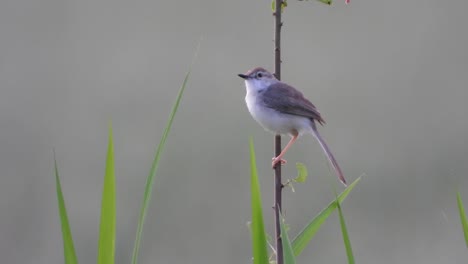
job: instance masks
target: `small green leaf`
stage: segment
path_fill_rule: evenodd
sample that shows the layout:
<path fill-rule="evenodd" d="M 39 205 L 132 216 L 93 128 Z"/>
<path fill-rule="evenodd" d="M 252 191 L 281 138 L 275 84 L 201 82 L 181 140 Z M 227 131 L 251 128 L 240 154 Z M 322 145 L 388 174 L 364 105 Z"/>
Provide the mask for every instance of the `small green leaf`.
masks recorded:
<path fill-rule="evenodd" d="M 312 220 L 295 238 L 292 243 L 295 256 L 298 256 L 308 244 L 315 235 L 318 230 L 319 230 L 321 226 L 330 215 L 337 207 L 337 203 L 335 199 L 323 210 L 314 218 Z M 349 195 L 350 191 L 354 188 L 361 178 L 360 176 L 352 183 L 339 195 L 337 199 L 340 203 Z"/>
<path fill-rule="evenodd" d="M 302 183 L 306 181 L 308 176 L 308 172 L 307 169 L 305 165 L 301 163 L 296 163 L 296 166 L 298 173 L 297 177 L 293 180 L 296 182 Z"/>
<path fill-rule="evenodd" d="M 268 254 L 267 249 L 267 242 L 264 228 L 263 215 L 261 201 L 261 195 L 256 165 L 255 152 L 252 138 L 250 140 L 250 154 L 251 176 L 251 197 L 252 219 L 251 226 L 253 261 L 254 264 L 268 264 L 269 262 Z"/>
<path fill-rule="evenodd" d="M 335 201 L 336 201 L 339 217 L 343 240 L 345 247 L 348 259 L 348 263 L 350 264 L 354 264 L 355 262 L 351 245 L 345 222 L 344 217 L 338 197 L 337 196 Z"/>
<path fill-rule="evenodd" d="M 57 198 L 58 202 L 59 214 L 61 222 L 62 234 L 63 239 L 64 261 L 65 264 L 77 264 L 78 262 L 75 251 L 73 241 L 72 235 L 69 224 L 66 208 L 61 187 L 57 163 L 56 161 L 55 152 L 54 153 L 54 162 L 55 170 L 56 188 Z"/>
<path fill-rule="evenodd" d="M 283 256 L 284 264 L 295 264 L 296 262 L 295 256 L 293 251 L 292 246 L 287 233 L 288 233 L 288 228 L 285 223 L 285 220 L 282 214 L 281 215 L 280 227 L 281 231 L 281 238 L 283 249 Z"/>
<path fill-rule="evenodd" d="M 330 5 L 332 4 L 332 0 L 316 0 L 318 1 L 325 4 Z"/>
<path fill-rule="evenodd" d="M 281 12 L 283 12 L 285 7 L 287 7 L 287 1 L 285 0 L 283 0 L 281 4 Z M 271 8 L 274 13 L 276 9 L 276 0 L 272 0 L 271 4 Z"/>
<path fill-rule="evenodd" d="M 101 208 L 101 216 L 99 233 L 98 264 L 114 264 L 115 254 L 116 208 L 115 180 L 114 159 L 114 153 L 112 131 L 112 127 L 109 123 L 109 138 L 105 174 L 103 188 Z"/>
<path fill-rule="evenodd" d="M 457 201 L 460 217 L 463 230 L 464 234 L 465 241 L 467 248 L 468 246 L 468 222 L 464 207 L 460 193 L 461 192 L 457 192 Z"/>

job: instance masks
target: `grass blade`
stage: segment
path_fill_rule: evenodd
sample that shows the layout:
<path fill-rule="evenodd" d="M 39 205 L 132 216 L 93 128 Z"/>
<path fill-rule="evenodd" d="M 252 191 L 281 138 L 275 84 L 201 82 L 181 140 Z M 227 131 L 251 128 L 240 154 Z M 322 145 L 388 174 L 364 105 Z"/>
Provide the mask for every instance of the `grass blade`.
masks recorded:
<path fill-rule="evenodd" d="M 112 130 L 111 124 L 109 124 L 108 147 L 105 172 L 101 206 L 101 213 L 99 234 L 98 255 L 98 264 L 114 264 L 115 252 L 116 206 L 115 180 L 114 161 L 114 152 Z"/>
<path fill-rule="evenodd" d="M 252 240 L 253 262 L 255 264 L 268 264 L 269 262 L 267 248 L 267 243 L 266 236 L 264 228 L 263 215 L 261 201 L 261 195 L 256 165 L 254 145 L 252 139 L 250 139 L 250 154 L 251 176 L 251 197 L 252 217 L 251 230 Z"/>
<path fill-rule="evenodd" d="M 281 224 L 280 226 L 281 230 L 281 234 L 283 250 L 283 256 L 284 264 L 296 264 L 296 261 L 294 253 L 292 247 L 292 245 L 288 236 L 284 217 L 281 213 Z"/>
<path fill-rule="evenodd" d="M 60 220 L 61 220 L 61 225 L 63 241 L 64 253 L 64 264 L 77 264 L 78 262 L 75 251 L 74 246 L 72 235 L 69 224 L 66 208 L 61 187 L 57 163 L 56 161 L 55 152 L 54 153 L 55 179 L 56 179 L 56 189 L 58 204 Z"/>
<path fill-rule="evenodd" d="M 465 241 L 467 248 L 468 246 L 468 222 L 464 207 L 460 193 L 461 192 L 457 192 L 457 201 L 460 217 L 463 230 L 464 234 Z"/>
<path fill-rule="evenodd" d="M 335 199 L 324 209 L 310 222 L 305 227 L 294 239 L 292 244 L 295 257 L 298 256 L 308 244 L 315 235 L 322 225 L 330 215 L 337 207 L 337 203 Z M 339 195 L 337 199 L 340 203 L 344 200 L 359 181 L 362 177 L 359 177 L 351 184 Z"/>
<path fill-rule="evenodd" d="M 167 139 L 169 133 L 171 129 L 174 118 L 177 111 L 183 94 L 185 89 L 192 69 L 193 63 L 197 55 L 199 49 L 200 43 L 199 41 L 195 54 L 194 59 L 184 79 L 181 87 L 179 91 L 175 102 L 172 109 L 163 134 L 161 138 L 160 142 L 157 148 L 156 152 L 149 174 L 146 181 L 142 205 L 139 217 L 134 246 L 132 257 L 132 264 L 137 264 L 143 227 L 148 208 L 152 193 L 152 188 L 155 178 L 156 173 L 159 165 L 159 161 Z"/>
<path fill-rule="evenodd" d="M 341 229 L 342 233 L 343 240 L 345 247 L 348 259 L 348 263 L 350 264 L 354 264 L 355 262 L 352 250 L 351 244 L 347 230 L 344 218 L 343 211 L 342 213 L 340 202 L 338 201 L 338 197 L 336 197 L 336 202 L 339 216 Z"/>

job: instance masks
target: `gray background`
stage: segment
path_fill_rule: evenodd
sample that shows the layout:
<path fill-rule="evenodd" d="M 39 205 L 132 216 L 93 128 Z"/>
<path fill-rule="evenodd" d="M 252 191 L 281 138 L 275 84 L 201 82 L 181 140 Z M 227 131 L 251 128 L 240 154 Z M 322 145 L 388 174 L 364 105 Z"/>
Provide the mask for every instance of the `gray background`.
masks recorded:
<path fill-rule="evenodd" d="M 235 75 L 258 65 L 273 69 L 272 45 L 273 21 L 269 1 L 203 1 L 3 0 L 0 4 L 0 249 L 1 263 L 63 263 L 60 227 L 54 186 L 52 148 L 55 148 L 78 257 L 81 263 L 94 263 L 96 256 L 101 192 L 107 141 L 107 121 L 112 118 L 114 128 L 118 202 L 116 263 L 129 263 L 145 180 L 168 115 L 199 38 L 203 37 L 200 51 L 163 157 L 144 231 L 141 254 L 141 263 L 249 263 L 251 255 L 249 233 L 245 223 L 250 219 L 249 190 L 248 137 L 255 140 L 268 231 L 272 232 L 272 173 L 270 167 L 273 137 L 256 124 L 245 109 L 243 81 Z M 456 208 L 455 191 L 459 188 L 468 203 L 467 159 L 468 109 L 466 104 L 468 75 L 467 1 L 389 1 L 353 0 L 349 6 L 338 0 L 331 7 L 315 2 L 290 1 L 284 15 L 283 42 L 283 80 L 301 89 L 317 106 L 328 123 L 321 131 L 340 162 L 349 181 L 366 175 L 343 206 L 357 263 L 465 263 L 468 258 Z M 333 198 L 328 175 L 332 175 L 318 146 L 311 137 L 303 137 L 286 156 L 290 164 L 283 169 L 286 177 L 295 176 L 294 162 L 304 162 L 312 175 L 306 184 L 296 186 L 296 193 L 285 191 L 285 212 L 293 236 Z M 346 263 L 337 216 L 333 215 L 299 259 L 299 263 Z"/>

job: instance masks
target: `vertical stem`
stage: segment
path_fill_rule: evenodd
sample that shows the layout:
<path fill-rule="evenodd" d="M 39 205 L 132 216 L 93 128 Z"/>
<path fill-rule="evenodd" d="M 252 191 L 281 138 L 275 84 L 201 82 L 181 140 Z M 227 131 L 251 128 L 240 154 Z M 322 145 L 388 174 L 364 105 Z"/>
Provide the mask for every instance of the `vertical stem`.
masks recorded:
<path fill-rule="evenodd" d="M 280 161 L 274 169 L 275 173 L 275 181 L 274 197 L 275 203 L 274 205 L 275 219 L 276 255 L 276 264 L 283 264 L 283 251 L 281 233 L 280 225 L 281 225 L 280 213 L 282 206 L 282 189 L 283 187 L 281 173 L 281 163 Z M 275 61 L 275 75 L 278 80 L 282 79 L 281 78 L 281 31 L 282 23 L 281 19 L 282 3 L 283 0 L 276 0 L 275 7 L 275 27 L 274 40 L 275 48 L 274 46 Z M 275 158 L 281 153 L 281 135 L 275 135 Z"/>
<path fill-rule="evenodd" d="M 282 189 L 283 187 L 281 173 L 281 162 L 279 162 L 275 168 L 274 193 L 275 207 L 274 205 L 275 223 L 276 250 L 276 264 L 283 264 L 283 251 L 281 233 L 281 224 L 280 213 L 282 206 Z M 276 134 L 275 139 L 275 157 L 281 153 L 281 136 Z"/>

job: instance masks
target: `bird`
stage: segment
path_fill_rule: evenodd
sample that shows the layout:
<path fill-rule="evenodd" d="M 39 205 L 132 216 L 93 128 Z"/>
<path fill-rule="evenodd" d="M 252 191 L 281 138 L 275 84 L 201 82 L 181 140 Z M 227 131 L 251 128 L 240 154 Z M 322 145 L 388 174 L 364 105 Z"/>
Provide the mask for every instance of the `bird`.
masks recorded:
<path fill-rule="evenodd" d="M 324 126 L 325 122 L 317 108 L 298 90 L 292 86 L 277 79 L 272 73 L 261 67 L 257 67 L 248 71 L 244 74 L 237 74 L 245 81 L 246 93 L 245 99 L 247 107 L 251 115 L 264 129 L 278 135 L 290 135 L 291 139 L 277 157 L 272 158 L 272 167 L 274 168 L 279 164 L 284 164 L 287 162 L 282 158 L 288 150 L 300 136 L 307 134 L 311 134 L 315 137 L 334 169 L 340 181 L 346 186 L 346 181 L 343 173 L 339 165 L 330 149 L 318 131 L 316 123 Z"/>

